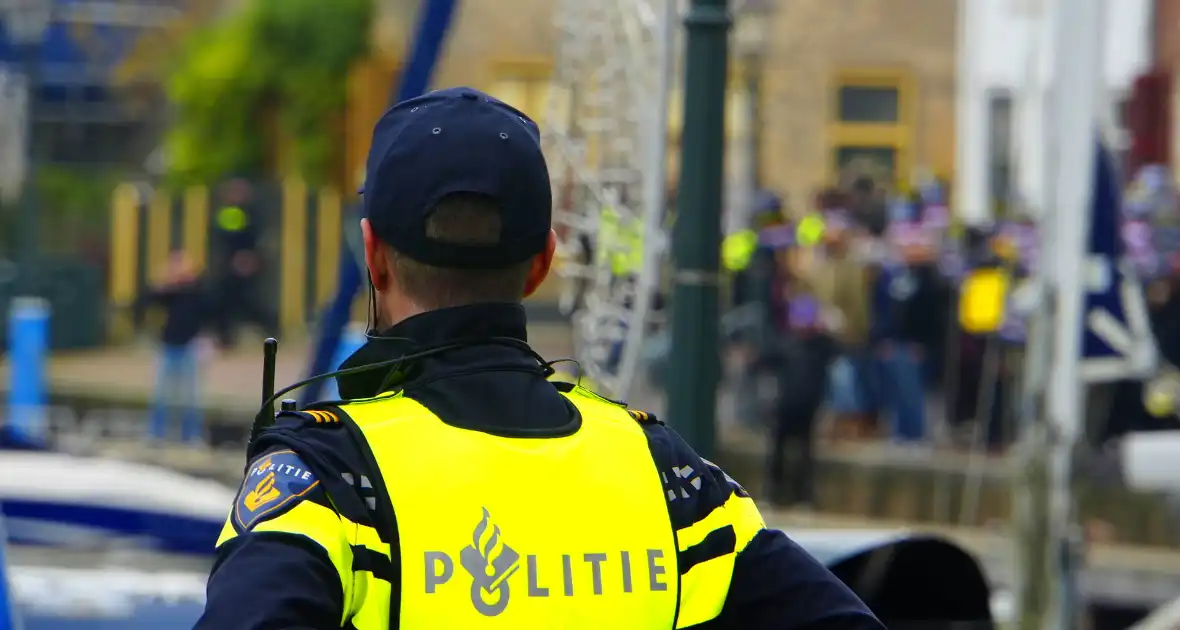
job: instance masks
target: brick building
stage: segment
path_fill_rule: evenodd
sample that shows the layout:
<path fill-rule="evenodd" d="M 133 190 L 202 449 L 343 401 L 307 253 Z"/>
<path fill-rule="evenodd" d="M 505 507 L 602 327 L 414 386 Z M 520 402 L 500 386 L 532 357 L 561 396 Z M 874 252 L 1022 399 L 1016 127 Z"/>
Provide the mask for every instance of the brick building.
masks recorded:
<path fill-rule="evenodd" d="M 864 157 L 903 182 L 919 167 L 949 176 L 953 167 L 954 139 L 955 2 L 944 0 L 793 0 L 775 3 L 761 83 L 760 180 L 798 200 L 808 196 L 814 188 L 835 179 L 840 163 Z M 504 0 L 464 0 L 435 81 L 437 85 L 466 84 L 485 89 L 535 115 L 539 115 L 556 45 L 552 16 L 553 0 L 511 0 L 514 10 L 503 11 Z M 414 2 L 391 0 L 384 4 L 384 18 L 378 28 L 378 53 L 358 70 L 349 128 L 349 168 L 360 168 L 372 123 L 386 105 L 398 53 L 404 49 L 404 25 L 412 20 Z M 731 124 L 731 135 L 746 125 Z"/>
<path fill-rule="evenodd" d="M 1180 69 L 1180 0 L 1154 0 L 1154 15 L 1153 46 L 1154 68 L 1152 73 L 1139 82 L 1139 101 L 1144 103 L 1132 114 L 1133 118 L 1164 118 L 1171 122 L 1169 132 L 1163 136 L 1163 142 L 1152 143 L 1149 139 L 1149 129 L 1143 128 L 1133 131 L 1137 143 L 1145 145 L 1170 162 L 1177 177 L 1180 177 L 1180 135 L 1180 124 L 1175 124 L 1180 114 L 1180 99 L 1175 90 Z M 1138 120 L 1132 120 L 1132 128 L 1137 126 Z"/>
<path fill-rule="evenodd" d="M 1154 12 L 1153 47 L 1155 60 L 1161 67 L 1170 68 L 1180 67 L 1180 1 L 1174 0 L 1154 0 Z"/>
<path fill-rule="evenodd" d="M 778 4 L 768 57 L 762 97 L 764 136 L 761 144 L 763 180 L 797 199 L 809 195 L 815 186 L 835 180 L 842 164 L 865 157 L 879 170 L 890 171 L 895 182 L 908 182 L 917 168 L 948 176 L 952 175 L 954 156 L 956 2 L 941 0 L 794 0 Z"/>

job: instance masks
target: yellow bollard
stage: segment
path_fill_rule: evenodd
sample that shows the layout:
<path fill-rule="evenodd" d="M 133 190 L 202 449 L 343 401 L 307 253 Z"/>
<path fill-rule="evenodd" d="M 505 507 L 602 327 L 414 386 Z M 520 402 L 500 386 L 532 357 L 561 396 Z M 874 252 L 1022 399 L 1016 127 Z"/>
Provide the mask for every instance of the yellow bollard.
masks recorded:
<path fill-rule="evenodd" d="M 184 236 L 185 250 L 195 269 L 199 271 L 204 270 L 207 264 L 210 227 L 209 222 L 209 192 L 206 186 L 195 186 L 186 190 L 184 198 Z"/>
<path fill-rule="evenodd" d="M 289 177 L 283 181 L 283 194 L 281 223 L 280 270 L 279 322 L 281 331 L 286 334 L 301 330 L 305 323 L 305 294 L 308 252 L 307 243 L 307 188 L 305 183 L 297 177 Z"/>
<path fill-rule="evenodd" d="M 108 334 L 111 340 L 127 339 L 134 332 L 130 310 L 137 297 L 140 241 L 139 234 L 139 215 L 140 197 L 138 189 L 133 184 L 123 183 L 116 187 L 112 195 L 110 223 L 110 253 L 108 299 L 112 312 L 109 322 Z"/>
<path fill-rule="evenodd" d="M 317 204 L 316 301 L 316 306 L 322 306 L 332 299 L 337 288 L 341 243 L 342 215 L 340 195 L 334 189 L 325 189 L 320 191 Z"/>
<path fill-rule="evenodd" d="M 151 284 L 159 279 L 159 275 L 165 272 L 172 247 L 172 199 L 169 192 L 157 189 L 154 193 L 149 206 L 147 220 L 147 268 L 144 275 Z"/>

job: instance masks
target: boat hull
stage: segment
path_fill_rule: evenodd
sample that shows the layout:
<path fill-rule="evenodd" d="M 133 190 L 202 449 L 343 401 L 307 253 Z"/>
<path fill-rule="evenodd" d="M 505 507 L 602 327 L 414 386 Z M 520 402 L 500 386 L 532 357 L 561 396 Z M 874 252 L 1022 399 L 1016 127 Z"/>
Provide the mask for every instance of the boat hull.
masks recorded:
<path fill-rule="evenodd" d="M 20 500 L 5 500 L 0 496 L 0 511 L 4 518 L 10 544 L 82 548 L 129 547 L 150 549 L 173 553 L 211 555 L 224 521 L 130 508 L 97 506 L 85 504 Z"/>
<path fill-rule="evenodd" d="M 172 553 L 211 555 L 234 498 L 234 490 L 216 482 L 184 475 L 166 468 L 94 458 L 75 457 L 57 453 L 0 452 L 0 510 L 9 542 L 15 544 L 90 549 L 119 548 L 149 549 Z"/>

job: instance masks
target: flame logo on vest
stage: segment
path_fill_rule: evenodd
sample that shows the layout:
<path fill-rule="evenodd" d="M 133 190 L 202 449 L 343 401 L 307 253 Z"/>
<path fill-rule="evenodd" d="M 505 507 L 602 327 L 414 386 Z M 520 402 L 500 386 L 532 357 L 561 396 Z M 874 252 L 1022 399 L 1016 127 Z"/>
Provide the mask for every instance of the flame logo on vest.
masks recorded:
<path fill-rule="evenodd" d="M 471 597 L 472 603 L 476 610 L 486 616 L 496 616 L 503 612 L 508 605 L 510 594 L 509 577 L 518 570 L 520 555 L 503 541 L 499 527 L 493 524 L 488 509 L 482 508 L 483 517 L 473 532 L 472 544 L 460 551 L 460 565 L 472 576 Z"/>

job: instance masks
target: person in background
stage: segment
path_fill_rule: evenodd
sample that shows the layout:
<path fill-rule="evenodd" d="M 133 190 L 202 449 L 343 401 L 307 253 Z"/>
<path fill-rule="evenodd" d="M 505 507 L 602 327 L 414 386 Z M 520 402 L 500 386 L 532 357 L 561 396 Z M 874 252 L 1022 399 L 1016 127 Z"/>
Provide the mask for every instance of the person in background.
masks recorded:
<path fill-rule="evenodd" d="M 935 227 L 934 217 L 946 210 L 940 206 L 930 204 L 919 189 L 911 194 L 911 203 L 920 210 L 922 230 L 926 250 L 923 254 L 924 261 L 920 264 L 920 275 L 923 279 L 921 299 L 926 310 L 922 315 L 924 324 L 929 326 L 926 336 L 927 351 L 924 363 L 924 371 L 928 392 L 941 398 L 947 394 L 947 363 L 957 304 L 957 290 L 958 280 L 948 270 L 945 243 L 947 238 L 945 230 Z M 930 193 L 931 198 L 936 198 L 934 193 Z"/>
<path fill-rule="evenodd" d="M 621 286 L 634 285 L 642 271 L 644 260 L 644 227 L 642 217 L 621 214 L 614 205 L 608 204 L 602 207 L 599 214 L 597 249 L 592 251 L 598 260 L 609 268 L 611 276 L 611 292 L 617 292 Z M 611 344 L 606 363 L 607 371 L 613 373 L 617 371 L 621 362 L 627 323 L 625 319 L 618 319 L 614 332 L 619 336 Z M 627 189 L 621 186 L 618 192 L 621 205 L 628 202 Z M 623 307 L 630 310 L 632 297 L 629 292 L 623 299 Z"/>
<path fill-rule="evenodd" d="M 988 350 L 988 343 L 999 343 L 982 335 L 964 331 L 956 316 L 954 324 L 956 330 L 957 364 L 951 368 L 957 370 L 956 380 L 957 388 L 952 402 L 953 407 L 948 420 L 957 442 L 964 446 L 974 445 L 975 423 L 982 410 L 977 409 L 981 396 L 991 396 L 991 400 L 999 400 L 997 383 L 989 393 L 985 388 L 989 385 L 984 382 L 984 360 Z M 993 245 L 993 228 L 969 227 L 964 236 L 964 266 L 969 270 L 998 267 L 1006 263 L 1001 255 Z M 983 418 L 986 427 L 991 425 L 990 418 Z"/>
<path fill-rule="evenodd" d="M 764 392 L 761 383 L 774 383 L 773 377 L 759 371 L 759 354 L 763 351 L 765 340 L 772 337 L 770 328 L 774 319 L 769 310 L 772 290 L 775 281 L 774 254 L 761 238 L 763 229 L 781 222 L 781 200 L 775 195 L 764 191 L 756 195 L 751 206 L 747 225 L 725 236 L 721 245 L 721 258 L 732 297 L 722 324 L 727 343 L 723 352 L 726 364 L 736 367 L 734 378 L 736 410 L 734 415 L 741 422 L 757 430 L 764 428 L 768 414 L 767 402 L 773 397 L 773 391 Z"/>
<path fill-rule="evenodd" d="M 827 388 L 827 368 L 836 354 L 836 345 L 825 329 L 825 315 L 823 307 L 796 282 L 788 282 L 789 335 L 779 345 L 777 364 L 779 377 L 778 396 L 772 427 L 772 437 L 767 484 L 767 500 L 777 506 L 810 509 L 815 503 L 814 485 L 815 469 L 814 449 L 816 428 Z"/>
<path fill-rule="evenodd" d="M 1145 292 L 1153 332 L 1162 359 L 1173 365 L 1180 365 L 1180 254 L 1170 254 L 1165 261 L 1165 274 L 1148 283 Z M 1133 431 L 1155 431 L 1173 429 L 1176 421 L 1172 416 L 1154 417 L 1144 406 L 1144 383 L 1139 379 L 1127 379 L 1118 383 L 1110 409 L 1102 426 L 1093 428 L 1090 432 L 1095 448 Z"/>
<path fill-rule="evenodd" d="M 585 297 L 591 285 L 589 277 L 578 276 L 567 284 L 559 300 L 559 310 L 564 317 L 570 318 L 585 306 Z M 595 258 L 595 251 L 594 244 L 589 234 L 585 232 L 579 232 L 575 237 L 577 245 L 574 251 L 577 263 L 587 269 L 592 268 Z"/>
<path fill-rule="evenodd" d="M 760 238 L 760 233 L 766 229 L 779 226 L 784 223 L 783 200 L 776 194 L 768 190 L 761 190 L 756 196 L 751 208 L 749 226 L 728 235 L 722 240 L 722 264 L 731 276 L 732 306 L 736 308 L 751 304 L 763 305 L 767 297 L 763 284 L 767 278 L 755 271 L 759 250 L 767 251 L 767 246 Z"/>
<path fill-rule="evenodd" d="M 786 267 L 782 262 L 794 239 L 794 227 L 787 222 L 780 204 L 774 203 L 757 210 L 751 220 L 756 227 L 755 246 L 744 272 L 743 287 L 738 293 L 744 294 L 744 305 L 732 312 L 741 312 L 743 325 L 735 329 L 731 338 L 735 343 L 727 351 L 727 357 L 734 359 L 738 367 L 736 382 L 737 417 L 748 426 L 760 431 L 772 425 L 777 412 L 780 349 L 787 334 Z"/>
<path fill-rule="evenodd" d="M 199 370 L 200 336 L 211 315 L 211 305 L 206 291 L 187 254 L 183 252 L 173 252 L 163 281 L 144 294 L 141 300 L 145 306 L 153 305 L 163 308 L 165 318 L 160 337 L 159 362 L 156 393 L 149 426 L 149 438 L 155 441 L 164 441 L 170 437 L 171 417 L 174 413 L 180 416 L 180 438 L 187 443 L 201 443 L 205 436 L 201 409 L 199 403 Z"/>
<path fill-rule="evenodd" d="M 215 214 L 214 227 L 212 270 L 218 301 L 217 335 L 223 349 L 235 346 L 237 327 L 246 322 L 254 323 L 269 335 L 277 327 L 273 313 L 258 296 L 256 288 L 262 269 L 260 250 L 261 227 L 252 203 L 253 192 L 249 183 L 243 179 L 235 179 L 227 183 L 222 192 L 223 203 Z"/>
<path fill-rule="evenodd" d="M 885 204 L 883 202 L 883 192 L 872 178 L 866 175 L 862 175 L 857 177 L 851 182 L 846 200 L 854 221 L 874 237 L 881 237 L 886 232 L 888 225 L 888 218 Z"/>
<path fill-rule="evenodd" d="M 873 427 L 869 417 L 872 397 L 871 360 L 868 348 L 869 316 L 869 272 L 866 265 L 853 257 L 852 246 L 855 227 L 834 219 L 829 220 L 825 233 L 825 258 L 822 264 L 814 265 L 803 279 L 806 286 L 825 310 L 837 323 L 829 329 L 838 345 L 838 358 L 831 363 L 829 374 L 828 406 L 833 415 L 835 437 L 858 439 L 872 436 Z"/>
<path fill-rule="evenodd" d="M 883 265 L 873 287 L 870 337 L 880 370 L 880 390 L 882 407 L 890 414 L 893 440 L 898 443 L 911 444 L 922 442 L 926 434 L 925 401 L 925 384 L 922 367 L 926 350 L 927 332 L 922 330 L 921 312 L 924 302 L 922 285 L 927 279 L 920 265 L 927 253 L 920 245 L 905 247 L 902 252 L 903 261 Z"/>

